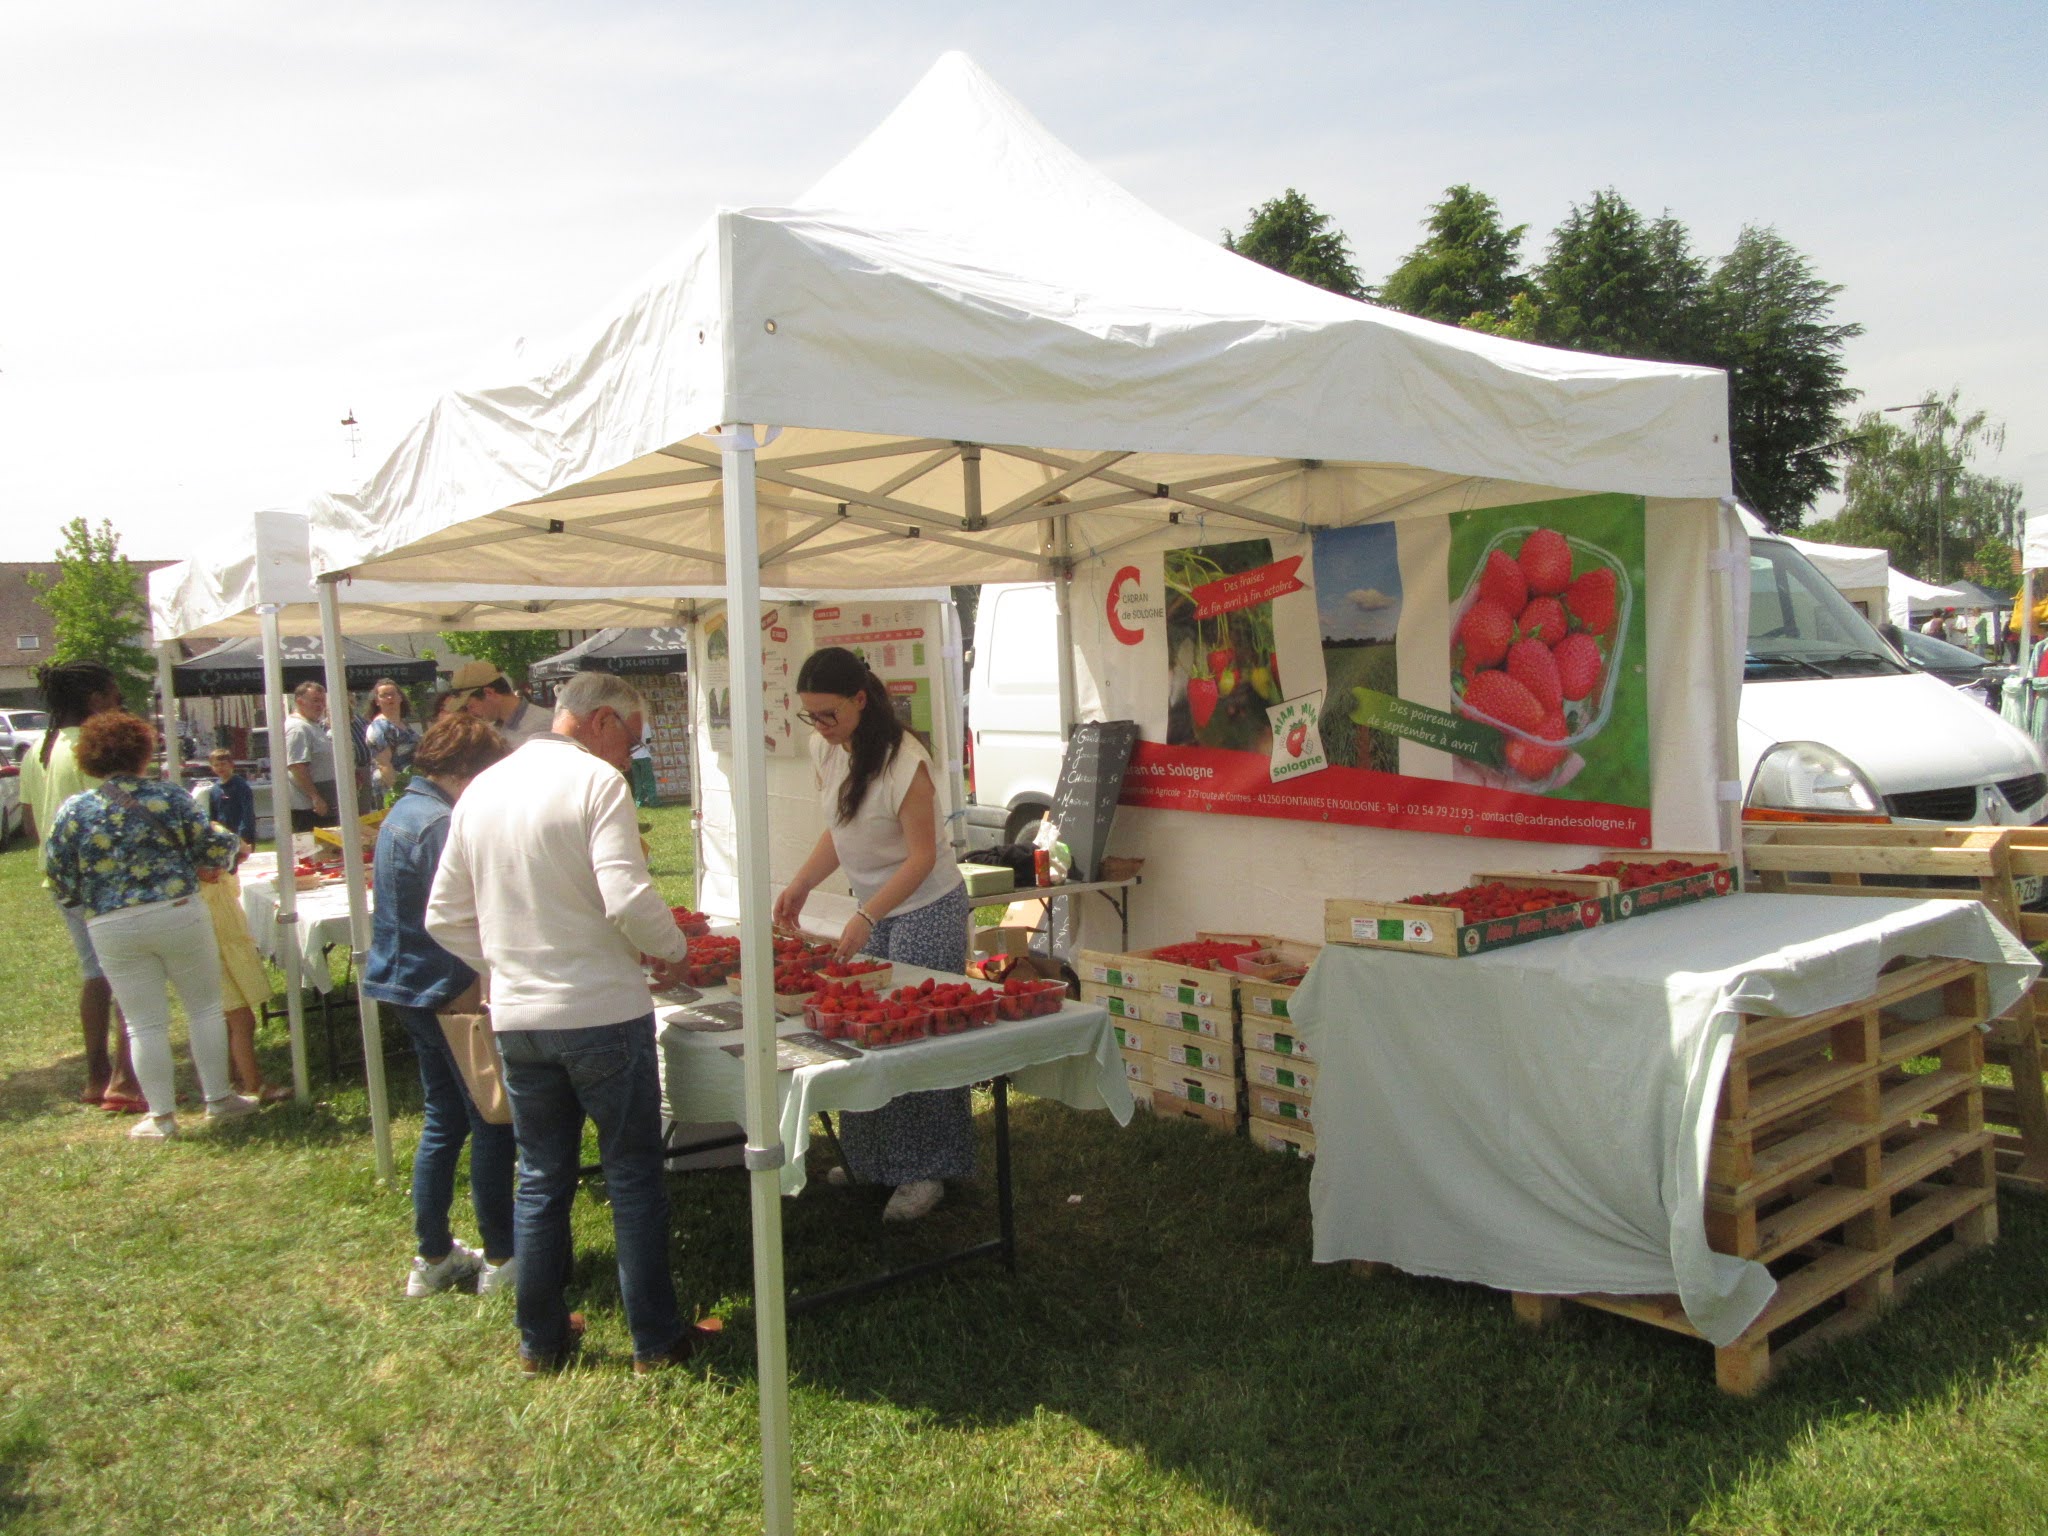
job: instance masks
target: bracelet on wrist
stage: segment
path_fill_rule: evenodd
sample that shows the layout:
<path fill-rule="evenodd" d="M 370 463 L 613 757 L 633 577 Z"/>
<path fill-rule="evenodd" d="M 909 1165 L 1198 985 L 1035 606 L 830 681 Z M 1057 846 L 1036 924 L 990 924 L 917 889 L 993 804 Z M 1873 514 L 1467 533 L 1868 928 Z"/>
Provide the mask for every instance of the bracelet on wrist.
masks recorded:
<path fill-rule="evenodd" d="M 877 926 L 877 919 L 863 906 L 856 906 L 855 915 L 866 921 L 871 930 Z"/>

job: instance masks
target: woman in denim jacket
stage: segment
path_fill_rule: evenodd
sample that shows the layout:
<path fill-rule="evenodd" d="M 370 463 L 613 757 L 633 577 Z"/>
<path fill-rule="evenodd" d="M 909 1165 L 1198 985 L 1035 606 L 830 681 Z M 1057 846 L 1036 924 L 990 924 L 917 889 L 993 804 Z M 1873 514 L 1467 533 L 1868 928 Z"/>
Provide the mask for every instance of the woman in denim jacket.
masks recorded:
<path fill-rule="evenodd" d="M 373 931 L 361 990 L 391 1008 L 414 1041 L 425 1101 L 424 1126 L 414 1161 L 412 1188 L 417 1248 L 407 1279 L 406 1295 L 422 1298 L 476 1275 L 479 1293 L 511 1288 L 514 1282 L 513 1180 L 516 1157 L 512 1127 L 485 1122 L 467 1090 L 436 1014 L 457 1001 L 477 983 L 476 973 L 429 938 L 424 923 L 426 906 L 447 837 L 450 811 L 471 780 L 508 753 L 509 747 L 492 727 L 461 713 L 437 721 L 419 744 L 412 762 L 413 777 L 382 822 L 375 854 Z M 470 1190 L 482 1245 L 481 1254 L 455 1239 L 449 1221 L 458 1163 L 465 1139 L 471 1143 Z"/>

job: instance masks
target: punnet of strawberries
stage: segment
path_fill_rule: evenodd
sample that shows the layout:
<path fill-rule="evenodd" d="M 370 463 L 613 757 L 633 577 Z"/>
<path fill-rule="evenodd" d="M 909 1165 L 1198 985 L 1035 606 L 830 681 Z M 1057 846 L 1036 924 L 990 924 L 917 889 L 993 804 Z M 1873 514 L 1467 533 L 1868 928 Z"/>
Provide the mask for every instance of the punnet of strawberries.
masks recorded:
<path fill-rule="evenodd" d="M 1609 860 L 1588 864 L 1567 873 L 1607 876 L 1617 878 L 1624 889 L 1634 890 L 1649 885 L 1714 871 L 1719 866 L 1709 863 L 1696 863 L 1678 859 L 1668 859 L 1657 862 Z"/>
<path fill-rule="evenodd" d="M 1051 1014 L 1059 1011 L 1066 997 L 1066 985 L 1060 980 L 1012 975 L 1005 980 L 997 997 L 997 1016 L 1006 1022 Z"/>
<path fill-rule="evenodd" d="M 999 995 L 993 988 L 977 988 L 966 982 L 942 982 L 928 976 L 921 982 L 898 989 L 889 996 L 894 1000 L 923 1005 L 930 1010 L 930 1032 L 934 1035 L 954 1034 L 993 1023 L 996 1017 Z"/>
<path fill-rule="evenodd" d="M 736 936 L 702 935 L 689 937 L 685 980 L 689 986 L 703 988 L 722 984 L 736 972 L 740 959 L 740 939 Z"/>
<path fill-rule="evenodd" d="M 1569 890 L 1513 885 L 1496 881 L 1449 892 L 1420 894 L 1403 898 L 1404 904 L 1458 909 L 1466 925 L 1578 903 L 1582 894 Z"/>
<path fill-rule="evenodd" d="M 686 935 L 694 937 L 708 935 L 709 931 L 710 921 L 706 914 L 684 907 L 672 907 L 670 910 L 677 925 Z"/>
<path fill-rule="evenodd" d="M 1196 940 L 1162 946 L 1149 952 L 1151 957 L 1171 964 L 1205 970 L 1225 970 L 1228 959 L 1258 951 L 1260 946 L 1255 943 L 1219 940 Z"/>

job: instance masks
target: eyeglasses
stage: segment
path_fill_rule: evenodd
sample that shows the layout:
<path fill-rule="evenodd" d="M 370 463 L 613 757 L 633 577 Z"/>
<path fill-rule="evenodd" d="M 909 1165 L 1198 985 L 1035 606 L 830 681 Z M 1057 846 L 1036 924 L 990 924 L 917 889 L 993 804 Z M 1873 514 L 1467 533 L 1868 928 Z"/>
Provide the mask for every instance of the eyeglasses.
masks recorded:
<path fill-rule="evenodd" d="M 814 712 L 797 710 L 795 718 L 803 724 L 821 729 L 828 729 L 836 723 L 839 713 L 835 708 Z"/>

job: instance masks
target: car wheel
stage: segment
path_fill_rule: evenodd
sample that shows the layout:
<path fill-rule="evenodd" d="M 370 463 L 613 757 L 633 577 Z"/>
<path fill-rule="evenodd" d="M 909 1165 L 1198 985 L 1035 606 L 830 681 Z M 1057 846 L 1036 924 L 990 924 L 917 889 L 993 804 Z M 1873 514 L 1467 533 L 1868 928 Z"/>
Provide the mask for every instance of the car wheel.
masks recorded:
<path fill-rule="evenodd" d="M 1027 804 L 1018 807 L 1011 812 L 1005 827 L 1004 840 L 1005 844 L 1028 844 L 1032 842 L 1049 807 L 1037 804 Z"/>

